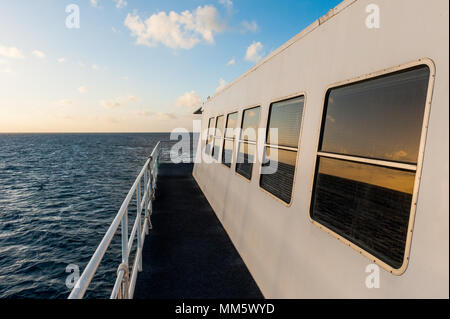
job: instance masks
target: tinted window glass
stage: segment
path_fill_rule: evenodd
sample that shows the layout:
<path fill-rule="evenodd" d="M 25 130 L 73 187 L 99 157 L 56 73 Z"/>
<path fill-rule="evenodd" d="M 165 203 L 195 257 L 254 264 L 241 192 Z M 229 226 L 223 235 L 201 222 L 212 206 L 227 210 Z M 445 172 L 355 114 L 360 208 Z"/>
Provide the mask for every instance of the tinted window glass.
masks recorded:
<path fill-rule="evenodd" d="M 230 114 L 227 117 L 227 123 L 226 128 L 225 137 L 229 138 L 233 138 L 234 136 L 234 130 L 237 126 L 238 112 Z"/>
<path fill-rule="evenodd" d="M 326 101 L 326 115 L 320 151 L 410 163 L 417 162 L 428 83 L 430 72 L 427 66 L 418 67 L 341 87 L 329 90 Z"/>
<path fill-rule="evenodd" d="M 212 156 L 217 160 L 219 159 L 220 150 L 220 146 L 222 142 L 224 118 L 224 116 L 220 116 L 216 118 L 216 124 L 214 132 L 215 137 L 214 138 L 214 143 L 212 152 Z"/>
<path fill-rule="evenodd" d="M 219 159 L 220 149 L 220 147 L 222 139 L 216 137 L 214 140 L 214 144 L 212 154 L 213 157 L 217 160 Z"/>
<path fill-rule="evenodd" d="M 256 141 L 257 139 L 258 130 L 260 117 L 260 107 L 256 107 L 254 108 L 245 110 L 243 114 L 242 130 L 241 135 L 241 139 L 244 140 L 252 141 Z"/>
<path fill-rule="evenodd" d="M 400 268 L 403 263 L 403 259 L 409 220 L 415 176 L 415 172 L 411 172 L 359 163 L 320 157 L 318 161 L 318 167 L 315 179 L 315 183 L 311 213 L 311 217 L 330 229 L 338 233 L 347 239 L 395 268 Z"/>
<path fill-rule="evenodd" d="M 213 142 L 213 132 L 214 118 L 210 118 L 208 124 L 208 129 L 207 134 L 208 134 L 206 142 L 205 151 L 206 154 L 210 154 L 211 150 L 211 145 Z"/>
<path fill-rule="evenodd" d="M 297 148 L 298 144 L 304 103 L 304 97 L 299 97 L 293 99 L 272 104 L 270 110 L 267 137 L 267 144 L 271 144 L 276 145 Z M 278 140 L 271 140 L 270 129 L 278 129 Z"/>
<path fill-rule="evenodd" d="M 236 171 L 243 176 L 250 180 L 252 176 L 252 172 L 253 164 L 255 160 L 256 149 L 256 145 L 243 142 L 241 142 L 239 146 L 239 150 L 237 158 L 236 167 Z"/>
<path fill-rule="evenodd" d="M 262 174 L 260 180 L 260 186 L 278 198 L 287 203 L 290 203 L 292 193 L 294 178 L 296 160 L 297 152 L 267 147 L 266 146 L 265 158 L 263 168 L 270 165 L 276 168 L 275 173 L 269 174 Z"/>
<path fill-rule="evenodd" d="M 222 163 L 229 167 L 231 167 L 233 152 L 234 141 L 230 140 L 225 140 L 224 143 L 222 159 Z"/>
<path fill-rule="evenodd" d="M 215 136 L 217 137 L 221 137 L 223 136 L 224 124 L 224 116 L 220 116 L 218 117 L 217 118 L 216 125 Z"/>

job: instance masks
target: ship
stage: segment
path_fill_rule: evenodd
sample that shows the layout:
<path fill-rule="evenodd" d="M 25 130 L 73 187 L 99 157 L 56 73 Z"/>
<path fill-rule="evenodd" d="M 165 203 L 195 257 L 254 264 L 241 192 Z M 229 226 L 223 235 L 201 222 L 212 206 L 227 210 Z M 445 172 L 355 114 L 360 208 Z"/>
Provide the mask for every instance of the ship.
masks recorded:
<path fill-rule="evenodd" d="M 174 142 L 161 141 L 152 152 L 105 236 L 70 294 L 71 299 L 83 298 L 98 267 L 115 234 L 122 237 L 122 254 L 111 298 L 380 298 L 449 298 L 449 108 L 448 1 L 400 0 L 345 0 L 206 101 L 196 112 L 201 116 L 200 140 L 190 143 L 191 157 L 175 163 L 171 158 Z M 132 228 L 128 226 L 129 214 L 137 215 Z M 135 247 L 134 260 L 130 260 L 130 252 Z"/>

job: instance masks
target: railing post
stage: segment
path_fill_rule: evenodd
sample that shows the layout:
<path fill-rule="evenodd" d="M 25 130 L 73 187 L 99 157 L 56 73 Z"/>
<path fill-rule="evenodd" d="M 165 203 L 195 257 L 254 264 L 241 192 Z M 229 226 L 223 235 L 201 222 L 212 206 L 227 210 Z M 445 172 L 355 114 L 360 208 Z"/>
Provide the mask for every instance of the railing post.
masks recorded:
<path fill-rule="evenodd" d="M 137 253 L 141 252 L 142 254 L 141 231 L 142 233 L 141 212 L 142 209 L 141 204 L 141 181 L 139 181 L 136 195 L 137 203 L 137 217 L 136 215 L 137 221 Z M 142 272 L 142 255 L 138 256 L 137 255 L 138 265 L 138 270 Z"/>
<path fill-rule="evenodd" d="M 122 267 L 126 268 L 126 273 L 128 273 L 128 208 L 127 208 L 122 218 L 121 228 L 122 246 Z M 123 299 L 127 299 L 128 297 L 129 276 L 124 276 L 123 279 L 121 292 L 120 294 Z"/>
<path fill-rule="evenodd" d="M 150 162 L 145 171 L 144 178 L 144 194 L 146 194 L 146 196 L 144 195 L 146 199 L 144 204 L 145 206 L 145 211 L 144 226 L 145 224 L 145 220 L 149 219 L 148 218 L 148 207 L 150 195 L 149 180 L 149 167 L 151 162 Z M 147 235 L 149 234 L 149 230 L 148 225 L 144 230 Z"/>

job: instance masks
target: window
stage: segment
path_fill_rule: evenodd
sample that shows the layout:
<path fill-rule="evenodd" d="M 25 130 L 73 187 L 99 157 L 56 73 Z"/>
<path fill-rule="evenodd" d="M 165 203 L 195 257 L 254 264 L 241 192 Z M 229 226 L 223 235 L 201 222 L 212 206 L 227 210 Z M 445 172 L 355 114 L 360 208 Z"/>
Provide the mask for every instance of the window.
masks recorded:
<path fill-rule="evenodd" d="M 237 125 L 238 113 L 236 112 L 234 113 L 228 114 L 227 119 L 225 131 L 225 135 L 224 139 L 222 155 L 222 163 L 227 166 L 231 168 L 232 159 L 234 150 L 235 138 L 234 131 Z"/>
<path fill-rule="evenodd" d="M 241 128 L 240 139 L 238 150 L 237 160 L 236 165 L 236 172 L 251 181 L 253 165 L 256 159 L 256 146 L 260 115 L 260 107 L 253 107 L 255 108 L 248 109 L 243 112 L 243 116 Z"/>
<path fill-rule="evenodd" d="M 274 103 L 270 106 L 264 157 L 260 179 L 260 187 L 289 205 L 291 201 L 299 140 L 304 104 L 304 97 L 302 96 L 280 102 Z M 264 173 L 264 167 L 275 167 L 274 171 Z M 270 134 L 273 129 L 278 130 L 276 135 Z"/>
<path fill-rule="evenodd" d="M 420 66 L 331 89 L 327 93 L 310 212 L 312 220 L 324 226 L 384 263 L 391 272 L 400 269 L 404 264 L 410 216 L 414 211 L 412 204 L 426 103 L 430 70 L 427 66 Z"/>
<path fill-rule="evenodd" d="M 211 146 L 213 142 L 213 134 L 214 117 L 213 117 L 209 119 L 208 126 L 207 137 L 205 149 L 205 153 L 209 155 L 210 153 L 211 155 Z"/>
<path fill-rule="evenodd" d="M 220 149 L 222 142 L 223 134 L 224 116 L 218 116 L 216 120 L 216 124 L 214 132 L 214 144 L 212 152 L 212 157 L 219 161 Z"/>

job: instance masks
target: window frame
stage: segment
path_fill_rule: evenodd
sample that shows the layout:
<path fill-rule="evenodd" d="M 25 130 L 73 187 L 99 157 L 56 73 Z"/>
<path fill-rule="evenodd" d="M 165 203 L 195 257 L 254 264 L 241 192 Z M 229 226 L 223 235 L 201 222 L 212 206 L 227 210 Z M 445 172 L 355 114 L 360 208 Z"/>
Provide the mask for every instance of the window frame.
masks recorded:
<path fill-rule="evenodd" d="M 302 91 L 294 94 L 277 99 L 270 103 L 267 113 L 266 125 L 265 129 L 266 131 L 263 144 L 264 150 L 263 154 L 265 154 L 266 147 L 280 149 L 288 151 L 297 151 L 296 157 L 293 183 L 292 190 L 291 199 L 289 203 L 287 203 L 282 200 L 266 190 L 261 186 L 261 175 L 262 168 L 263 162 L 259 167 L 259 178 L 258 187 L 261 191 L 265 193 L 286 207 L 291 207 L 293 203 L 294 199 L 295 190 L 296 182 L 296 177 L 298 170 L 298 166 L 300 151 L 301 140 L 303 133 L 303 127 L 305 115 L 307 97 L 306 92 Z M 300 128 L 299 136 L 297 144 L 297 148 L 288 147 L 271 144 L 267 144 L 268 126 L 270 119 L 270 113 L 273 105 L 277 103 L 287 101 L 293 99 L 298 98 L 303 96 L 303 107 Z"/>
<path fill-rule="evenodd" d="M 412 238 L 414 227 L 414 223 L 423 165 L 425 147 L 433 93 L 436 70 L 434 62 L 428 58 L 422 58 L 417 60 L 399 65 L 332 84 L 326 88 L 323 95 L 322 106 L 316 144 L 316 150 L 314 154 L 313 171 L 310 187 L 310 191 L 308 217 L 310 222 L 317 227 L 356 251 L 393 275 L 400 276 L 404 274 L 408 266 L 410 257 Z M 388 161 L 373 159 L 322 152 L 319 151 L 320 143 L 322 136 L 325 122 L 324 118 L 328 93 L 331 89 L 387 75 L 419 66 L 427 66 L 430 72 L 428 82 L 420 140 L 417 163 L 416 165 L 399 163 L 398 162 L 392 163 Z M 367 251 L 315 220 L 311 216 L 312 206 L 315 187 L 315 179 L 317 174 L 318 168 L 317 162 L 319 157 L 348 160 L 351 158 L 353 162 L 397 169 L 404 169 L 415 172 L 414 185 L 411 204 L 402 266 L 398 269 L 391 266 Z M 361 159 L 355 162 L 355 158 Z M 326 153 L 326 157 L 322 155 Z"/>
<path fill-rule="evenodd" d="M 236 125 L 239 121 L 239 110 L 237 110 L 226 114 L 225 124 L 224 125 L 223 140 L 221 154 L 221 158 L 220 163 L 224 166 L 229 169 L 232 169 L 235 163 L 234 159 L 236 142 L 238 140 L 236 137 L 236 131 L 237 127 L 233 128 L 234 132 L 233 131 L 233 136 L 232 138 L 228 138 L 226 137 L 226 133 L 228 121 L 228 117 L 233 114 L 237 114 Z M 233 142 L 233 147 L 230 166 L 226 165 L 223 161 L 223 152 L 225 145 L 226 141 L 230 141 Z"/>
<path fill-rule="evenodd" d="M 260 108 L 258 123 L 258 129 L 260 128 L 262 112 L 263 108 L 262 109 L 262 104 L 255 104 L 255 105 L 247 107 L 242 109 L 241 112 L 239 131 L 238 130 L 239 135 L 237 139 L 236 140 L 236 146 L 234 166 L 234 173 L 238 176 L 239 176 L 249 183 L 251 183 L 252 179 L 253 179 L 253 170 L 255 165 L 252 166 L 252 178 L 250 179 L 249 179 L 241 174 L 237 171 L 237 158 L 239 154 L 240 144 L 243 142 L 249 144 L 255 145 L 255 163 L 252 164 L 257 164 L 258 144 L 259 135 L 257 135 L 256 140 L 255 142 L 247 141 L 241 139 L 243 131 L 243 127 L 244 117 L 245 111 L 250 110 L 256 108 Z"/>
<path fill-rule="evenodd" d="M 214 132 L 212 136 L 213 137 L 211 151 L 211 156 L 215 161 L 219 162 L 221 161 L 222 153 L 222 143 L 219 144 L 218 156 L 217 160 L 214 156 L 214 150 L 216 139 L 223 139 L 224 137 L 217 136 L 217 131 L 221 129 L 217 126 L 218 119 L 221 117 L 224 117 L 225 119 L 225 115 L 217 115 L 215 118 L 214 128 Z M 223 135 L 225 134 L 223 128 L 222 131 L 221 131 Z M 223 124 L 226 125 L 226 124 L 227 123 Z"/>

